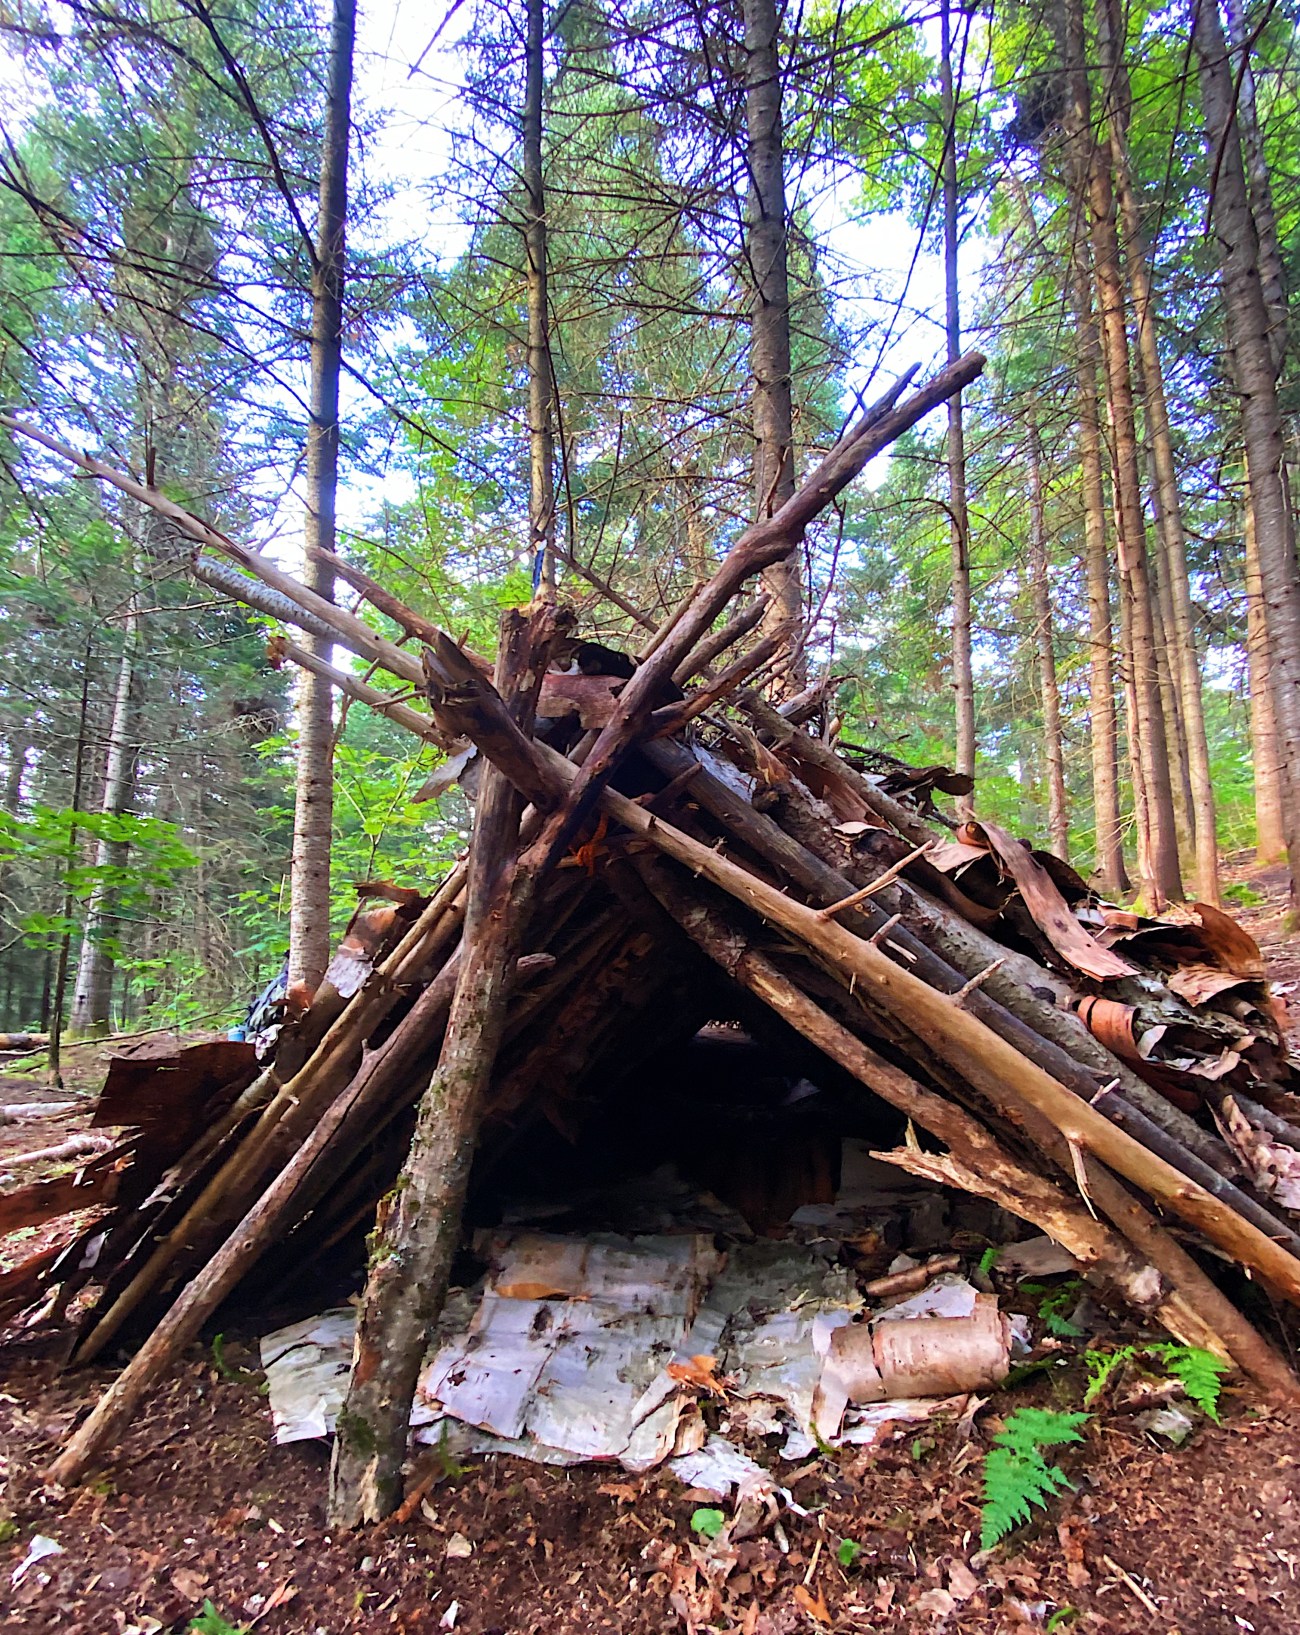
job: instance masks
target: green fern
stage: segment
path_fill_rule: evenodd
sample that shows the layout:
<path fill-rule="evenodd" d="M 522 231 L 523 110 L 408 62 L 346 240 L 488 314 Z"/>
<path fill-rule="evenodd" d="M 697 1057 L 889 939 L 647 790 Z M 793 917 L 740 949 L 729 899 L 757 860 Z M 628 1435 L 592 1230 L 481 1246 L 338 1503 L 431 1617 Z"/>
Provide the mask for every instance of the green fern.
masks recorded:
<path fill-rule="evenodd" d="M 1039 1296 L 1038 1315 L 1050 1334 L 1058 1338 L 1078 1338 L 1085 1331 L 1069 1320 L 1065 1313 L 1077 1303 L 1083 1284 L 1079 1278 L 1072 1278 L 1060 1285 L 1053 1287 L 1038 1283 L 1022 1283 L 1020 1287 L 1023 1293 Z"/>
<path fill-rule="evenodd" d="M 1198 1347 L 1168 1343 L 1150 1347 L 1147 1353 L 1161 1362 L 1168 1373 L 1179 1381 L 1186 1396 L 1215 1423 L 1219 1423 L 1218 1404 L 1223 1376 L 1231 1372 L 1231 1366 L 1212 1353 Z"/>
<path fill-rule="evenodd" d="M 1088 1373 L 1088 1381 L 1084 1398 L 1084 1406 L 1091 1409 L 1107 1389 L 1117 1371 L 1136 1356 L 1136 1347 L 1128 1345 L 1109 1352 L 1089 1350 L 1084 1358 Z"/>
<path fill-rule="evenodd" d="M 1172 1343 L 1165 1343 L 1139 1347 L 1131 1345 L 1120 1347 L 1111 1352 L 1089 1351 L 1084 1355 L 1089 1377 L 1084 1399 L 1085 1407 L 1092 1407 L 1109 1387 L 1116 1373 L 1123 1364 L 1138 1359 L 1148 1360 L 1179 1381 L 1186 1397 L 1212 1420 L 1219 1422 L 1218 1406 L 1222 1377 L 1231 1371 L 1230 1366 L 1211 1353 L 1197 1347 Z"/>
<path fill-rule="evenodd" d="M 1080 1427 L 1091 1417 L 1086 1413 L 1020 1408 L 1008 1416 L 985 1460 L 981 1537 L 981 1549 L 990 1549 L 1017 1526 L 1029 1519 L 1034 1505 L 1045 1507 L 1052 1497 L 1073 1486 L 1060 1469 L 1044 1460 L 1042 1449 L 1082 1441 Z"/>

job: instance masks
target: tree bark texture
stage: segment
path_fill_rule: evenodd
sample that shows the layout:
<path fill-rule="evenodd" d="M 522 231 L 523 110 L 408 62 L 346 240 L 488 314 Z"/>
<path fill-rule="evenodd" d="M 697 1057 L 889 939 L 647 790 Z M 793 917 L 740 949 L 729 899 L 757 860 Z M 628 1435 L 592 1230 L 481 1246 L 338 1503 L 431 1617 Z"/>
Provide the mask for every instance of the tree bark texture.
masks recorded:
<path fill-rule="evenodd" d="M 1190 811 L 1197 897 L 1216 905 L 1219 901 L 1217 825 L 1186 549 L 1186 538 L 1157 333 L 1157 317 L 1149 256 L 1134 185 L 1128 147 L 1129 93 L 1121 12 L 1115 0 L 1099 0 L 1099 30 L 1102 58 L 1108 81 L 1109 131 L 1143 381 L 1146 422 L 1155 485 L 1161 580 L 1169 605 L 1166 633 L 1172 678 L 1178 703 L 1190 782 Z"/>
<path fill-rule="evenodd" d="M 1134 710 L 1129 729 L 1145 795 L 1146 843 L 1142 849 L 1143 895 L 1152 910 L 1182 897 L 1174 809 L 1157 668 L 1155 626 L 1143 510 L 1131 366 L 1109 144 L 1094 137 L 1089 158 L 1088 189 L 1092 253 L 1109 416 L 1119 567 L 1129 595 Z M 1084 58 L 1081 0 L 1070 0 L 1070 49 L 1072 113 L 1081 131 L 1092 131 L 1092 109 Z"/>
<path fill-rule="evenodd" d="M 521 938 L 532 907 L 538 875 L 518 866 L 517 851 L 524 797 L 495 764 L 486 768 L 475 813 L 461 963 L 438 1066 L 421 1101 L 409 1154 L 393 1194 L 381 1204 L 366 1287 L 359 1315 L 349 1390 L 338 1420 L 331 1470 L 329 1513 L 332 1525 L 352 1527 L 384 1518 L 400 1501 L 412 1400 L 431 1325 L 441 1308 L 454 1255 L 481 1113 L 506 1021 L 506 1004 Z M 503 619 L 496 682 L 518 729 L 529 734 L 553 628 L 550 609 L 539 604 L 533 620 L 513 612 Z"/>
<path fill-rule="evenodd" d="M 535 586 L 545 587 L 545 594 L 553 595 L 556 581 L 556 517 L 554 467 L 555 386 L 549 336 L 547 227 L 543 151 L 544 52 L 545 40 L 544 0 L 527 0 L 525 86 L 522 128 L 522 168 L 525 199 L 524 240 L 526 271 L 528 405 L 530 493 L 529 514 L 530 549 Z"/>
<path fill-rule="evenodd" d="M 1026 422 L 1030 512 L 1029 555 L 1030 593 L 1034 643 L 1038 665 L 1043 723 L 1044 758 L 1048 785 L 1048 826 L 1053 853 L 1066 862 L 1069 856 L 1069 818 L 1065 774 L 1060 695 L 1055 656 L 1054 627 L 1049 577 L 1040 438 L 1037 424 L 1031 409 Z"/>
<path fill-rule="evenodd" d="M 1273 329 L 1260 276 L 1259 240 L 1249 195 L 1236 109 L 1236 83 L 1215 0 L 1193 0 L 1193 38 L 1198 60 L 1202 107 L 1214 186 L 1213 219 L 1220 257 L 1222 294 L 1232 374 L 1239 392 L 1275 718 L 1283 803 L 1283 826 L 1289 858 L 1292 912 L 1300 908 L 1300 809 L 1296 788 L 1300 754 L 1300 570 L 1296 561 L 1290 502 L 1283 474 L 1283 431 L 1272 346 Z"/>
<path fill-rule="evenodd" d="M 1289 311 L 1286 273 L 1281 251 L 1273 189 L 1258 116 L 1253 72 L 1249 62 L 1250 36 L 1243 0 L 1224 0 L 1227 33 L 1234 57 L 1233 70 L 1237 83 L 1236 118 L 1241 140 L 1250 202 L 1259 244 L 1259 266 L 1263 296 L 1270 323 L 1270 352 L 1279 378 L 1289 349 Z"/>
<path fill-rule="evenodd" d="M 137 670 L 141 640 L 138 600 L 133 592 L 124 619 L 124 635 L 110 720 L 99 813 L 106 819 L 121 818 L 130 808 L 135 789 L 135 747 L 132 741 L 138 694 Z M 111 935 L 112 890 L 102 879 L 95 882 L 87 907 L 70 1019 L 72 1032 L 92 1035 L 109 1031 L 114 960 L 106 939 Z M 123 867 L 127 859 L 127 844 L 101 836 L 95 846 L 95 866 L 101 870 Z"/>
<path fill-rule="evenodd" d="M 350 118 L 356 0 L 334 0 L 317 229 L 312 262 L 309 420 L 306 445 L 305 584 L 324 599 L 333 598 L 333 572 L 316 553 L 335 551 L 339 442 L 339 387 L 341 371 Z M 327 681 L 304 671 L 297 700 L 298 748 L 293 849 L 291 869 L 290 982 L 305 982 L 313 991 L 324 975 L 330 952 L 330 857 L 333 821 L 333 696 Z M 311 648 L 328 664 L 332 650 L 327 639 L 310 636 Z"/>
<path fill-rule="evenodd" d="M 1256 862 L 1274 864 L 1285 857 L 1281 779 L 1269 660 L 1269 649 L 1252 508 L 1247 500 L 1242 511 L 1245 555 L 1245 592 L 1247 619 L 1247 656 L 1256 835 Z"/>
<path fill-rule="evenodd" d="M 962 773 L 974 776 L 976 745 L 975 704 L 972 658 L 972 619 L 969 511 L 967 501 L 966 463 L 962 396 L 956 393 L 948 402 L 947 462 L 952 573 L 952 617 L 951 654 L 955 708 L 955 768 Z M 943 125 L 942 178 L 944 221 L 945 325 L 948 363 L 960 357 L 961 327 L 958 275 L 958 234 L 957 99 L 953 75 L 951 15 L 948 0 L 944 0 L 941 17 L 940 89 Z M 972 810 L 969 798 L 961 803 L 967 816 Z"/>
<path fill-rule="evenodd" d="M 776 0 L 743 0 L 748 179 L 745 257 L 751 292 L 750 359 L 754 453 L 755 515 L 758 522 L 774 514 L 794 493 L 791 348 L 779 21 Z M 803 585 L 798 552 L 764 570 L 764 582 L 773 597 L 764 623 L 768 632 L 780 632 L 792 650 L 791 690 L 797 691 L 803 680 Z"/>
<path fill-rule="evenodd" d="M 1070 171 L 1075 200 L 1070 275 L 1070 288 L 1078 341 L 1076 372 L 1077 431 L 1084 527 L 1084 572 L 1088 604 L 1089 678 L 1089 719 L 1095 837 L 1095 873 L 1102 892 L 1116 898 L 1128 889 L 1119 799 L 1118 732 L 1115 692 L 1116 660 L 1111 602 L 1102 434 L 1098 406 L 1100 343 L 1093 310 L 1085 224 L 1087 205 L 1076 134 L 1070 131 Z"/>

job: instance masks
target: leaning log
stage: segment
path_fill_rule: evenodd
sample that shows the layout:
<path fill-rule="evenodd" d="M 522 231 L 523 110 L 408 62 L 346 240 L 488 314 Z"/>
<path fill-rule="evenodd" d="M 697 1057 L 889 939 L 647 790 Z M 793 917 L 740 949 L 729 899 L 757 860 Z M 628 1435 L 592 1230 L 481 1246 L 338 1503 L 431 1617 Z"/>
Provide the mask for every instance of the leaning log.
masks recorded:
<path fill-rule="evenodd" d="M 331 1467 L 328 1512 L 331 1525 L 349 1527 L 384 1519 L 400 1501 L 412 1401 L 430 1327 L 441 1309 L 455 1251 L 481 1111 L 504 1030 L 510 979 L 536 893 L 537 875 L 515 867 L 524 798 L 503 772 L 492 766 L 483 779 L 475 814 L 460 969 L 439 1063 L 419 1106 L 410 1152 L 394 1192 L 382 1207 L 357 1326 L 350 1383 L 338 1418 Z M 520 736 L 529 734 L 554 625 L 554 608 L 540 603 L 529 620 L 512 613 L 503 618 L 496 687 Z"/>

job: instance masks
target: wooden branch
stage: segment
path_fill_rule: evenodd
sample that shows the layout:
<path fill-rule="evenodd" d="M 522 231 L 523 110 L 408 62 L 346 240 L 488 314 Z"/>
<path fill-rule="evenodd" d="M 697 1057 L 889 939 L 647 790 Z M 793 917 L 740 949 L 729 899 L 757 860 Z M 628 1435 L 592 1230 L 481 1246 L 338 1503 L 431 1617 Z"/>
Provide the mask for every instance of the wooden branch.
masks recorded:
<path fill-rule="evenodd" d="M 446 635 L 437 631 L 434 646 L 424 652 L 425 689 L 438 722 L 451 734 L 472 738 L 482 753 L 540 810 L 550 810 L 563 788 L 553 779 L 542 782 L 534 776 L 538 764 L 532 737 L 523 732 L 497 690 L 481 675 L 472 660 Z M 535 703 L 543 675 L 528 673 L 527 679 Z"/>
<path fill-rule="evenodd" d="M 1170 1138 L 1167 1134 L 1111 1087 L 1104 1087 L 1091 1098 L 1091 1103 L 1119 1128 L 1125 1131 L 1180 1172 L 1188 1176 L 1295 1256 L 1300 1257 L 1300 1235 L 1273 1212 Z"/>
<path fill-rule="evenodd" d="M 928 852 L 931 844 L 927 842 L 919 846 L 885 870 L 876 878 L 840 900 L 825 906 L 818 911 L 821 918 L 830 919 L 849 909 L 855 908 L 884 889 L 900 876 L 907 866 Z"/>
<path fill-rule="evenodd" d="M 332 551 L 318 548 L 312 554 L 331 569 L 336 578 L 341 579 L 361 595 L 374 607 L 402 629 L 405 635 L 421 642 L 431 643 L 439 633 L 439 627 L 408 607 L 363 570 Z M 485 661 L 481 661 L 487 673 L 491 670 Z"/>
<path fill-rule="evenodd" d="M 374 633 L 363 621 L 307 588 L 259 552 L 239 544 L 159 492 L 93 456 L 78 451 L 32 425 L 6 414 L 0 414 L 0 425 L 34 441 L 70 463 L 114 487 L 142 505 L 164 517 L 188 538 L 221 554 L 308 613 L 365 660 L 376 663 L 416 687 L 422 683 L 422 673 L 417 659 Z"/>
<path fill-rule="evenodd" d="M 539 836 L 536 858 L 543 868 L 551 866 L 568 846 L 628 746 L 634 741 L 677 667 L 703 638 L 745 581 L 796 550 L 809 523 L 849 484 L 871 459 L 939 404 L 979 376 L 985 361 L 980 354 L 971 354 L 938 373 L 928 384 L 895 406 L 907 380 L 898 383 L 828 454 L 800 489 L 772 516 L 744 530 L 712 577 L 690 601 L 620 693 L 615 714 L 594 743 L 566 800 Z"/>
<path fill-rule="evenodd" d="M 749 692 L 738 695 L 737 704 L 778 747 L 788 750 L 795 759 L 807 763 L 851 790 L 867 808 L 892 826 L 916 847 L 937 843 L 940 835 L 915 813 L 885 793 L 846 764 L 833 749 L 811 737 L 755 693 Z"/>
<path fill-rule="evenodd" d="M 503 769 L 490 761 L 476 802 L 462 959 L 438 1066 L 421 1101 L 411 1147 L 390 1206 L 381 1211 L 358 1321 L 348 1393 L 338 1418 L 332 1462 L 328 1512 L 331 1525 L 350 1527 L 381 1520 L 399 1504 L 414 1390 L 431 1323 L 440 1312 L 459 1235 L 462 1211 L 484 1100 L 506 1024 L 507 1003 L 521 940 L 536 897 L 537 876 L 515 862 L 524 798 Z M 501 705 L 500 717 L 514 730 L 492 741 L 517 761 L 520 745 L 531 745 L 532 722 L 554 630 L 555 607 L 539 602 L 530 619 L 513 612 L 503 616 L 495 687 L 481 691 L 455 672 L 473 668 L 446 637 L 435 648 L 431 672 L 439 689 L 461 688 L 474 704 Z"/>
<path fill-rule="evenodd" d="M 770 595 L 763 591 L 719 629 L 706 636 L 699 644 L 677 667 L 671 679 L 682 688 L 698 675 L 705 674 L 715 659 L 759 625 L 771 601 Z"/>
<path fill-rule="evenodd" d="M 1185 1303 L 1170 1296 L 1159 1275 L 1133 1255 L 1121 1237 L 1046 1178 L 1019 1162 L 970 1114 L 893 1066 L 821 1009 L 760 952 L 727 915 L 705 903 L 661 864 L 639 859 L 637 868 L 654 896 L 699 947 L 821 1051 L 871 1091 L 959 1154 L 970 1173 L 970 1187 L 1044 1230 L 1080 1261 L 1090 1279 L 1139 1309 L 1152 1312 L 1182 1340 L 1195 1333 L 1198 1345 L 1207 1339 L 1206 1327 L 1185 1310 Z"/>
<path fill-rule="evenodd" d="M 648 731 L 653 737 L 677 733 L 692 720 L 726 697 L 787 646 L 784 637 L 773 635 L 760 641 L 748 652 L 738 657 L 705 686 L 681 703 L 664 706 L 652 712 L 648 721 Z"/>
<path fill-rule="evenodd" d="M 66 1487 L 80 1480 L 105 1450 L 116 1443 L 148 1394 L 265 1249 L 279 1237 L 294 1208 L 300 1188 L 327 1153 L 342 1148 L 350 1157 L 392 1089 L 392 1067 L 406 1063 L 416 1034 L 427 1029 L 440 999 L 444 1018 L 449 995 L 445 984 L 437 996 L 432 983 L 420 998 L 424 1009 L 417 1025 L 414 1010 L 391 1037 L 383 1061 L 390 1071 L 384 1072 L 378 1062 L 370 1063 L 334 1101 L 232 1232 L 175 1301 L 132 1360 L 103 1395 L 50 1468 L 49 1479 Z"/>
<path fill-rule="evenodd" d="M 85 1108 L 90 1104 L 84 1101 L 73 1100 L 49 1103 L 23 1103 L 0 1106 L 0 1125 L 59 1117 Z"/>
<path fill-rule="evenodd" d="M 406 985 L 424 975 L 427 965 L 445 954 L 459 932 L 466 870 L 463 865 L 451 872 L 419 919 L 334 1023 L 301 1070 L 280 1086 L 271 1073 L 262 1080 L 260 1093 L 273 1092 L 254 1127 L 208 1181 L 171 1229 L 81 1340 L 73 1355 L 78 1363 L 89 1362 L 109 1344 L 140 1305 L 157 1289 L 182 1256 L 191 1263 L 231 1220 L 244 1215 L 268 1173 L 281 1162 L 354 1075 L 364 1039 L 390 1013 Z M 182 1163 L 195 1166 L 216 1144 L 213 1132 L 205 1132 Z M 241 1115 L 238 1103 L 220 1126 L 227 1131 Z"/>
<path fill-rule="evenodd" d="M 1141 1109 L 1175 1141 L 1230 1178 L 1237 1171 L 1224 1145 L 1152 1089 L 1085 1027 L 1070 1007 L 1079 996 L 1061 977 L 1005 946 L 906 879 L 899 879 L 879 895 L 879 907 L 900 917 L 917 946 L 927 947 L 967 980 L 985 971 L 986 998 L 997 1010 L 976 1004 L 974 1012 L 1024 1052 L 1034 1055 L 1033 1037 L 1053 1047 L 1052 1059 L 1038 1053 L 1039 1065 L 1087 1098 L 1105 1083 L 1116 1082 L 1127 1100 Z M 880 860 L 854 852 L 852 856 L 815 813 L 807 796 L 795 785 L 787 785 L 777 802 L 778 830 L 799 842 L 804 850 L 854 884 L 865 884 L 879 877 Z M 1020 1034 L 1010 1034 L 999 1017 L 1003 1011 L 1022 1024 Z M 1065 1056 L 1077 1064 L 1073 1077 L 1062 1062 Z M 946 986 L 921 969 L 932 986 Z"/>
<path fill-rule="evenodd" d="M 755 913 L 795 936 L 833 967 L 841 970 L 944 1060 L 954 1064 L 968 1081 L 1002 1106 L 1012 1100 L 1038 1114 L 1065 1137 L 1182 1217 L 1238 1262 L 1254 1270 L 1276 1293 L 1300 1305 L 1300 1261 L 1252 1224 L 1117 1127 L 984 1025 L 969 1009 L 952 1006 L 945 996 L 833 921 L 820 921 L 815 910 L 787 898 L 780 890 L 610 790 L 604 807 L 628 828 L 717 885 Z"/>
<path fill-rule="evenodd" d="M 0 1162 L 0 1170 L 41 1163 L 60 1163 L 106 1151 L 114 1144 L 114 1138 L 104 1134 L 92 1132 L 79 1132 L 52 1146 L 6 1155 Z"/>
<path fill-rule="evenodd" d="M 291 624 L 323 641 L 334 640 L 331 628 L 281 592 L 272 589 L 240 572 L 231 562 L 218 559 L 196 550 L 189 558 L 189 571 L 194 578 L 227 597 L 277 620 Z"/>

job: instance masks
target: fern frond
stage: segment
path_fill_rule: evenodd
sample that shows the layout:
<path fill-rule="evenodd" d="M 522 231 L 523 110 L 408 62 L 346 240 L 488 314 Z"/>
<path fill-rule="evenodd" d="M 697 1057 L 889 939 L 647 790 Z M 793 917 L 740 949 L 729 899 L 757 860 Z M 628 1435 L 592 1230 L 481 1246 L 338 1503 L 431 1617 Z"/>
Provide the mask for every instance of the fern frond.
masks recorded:
<path fill-rule="evenodd" d="M 1001 1431 L 994 1438 L 994 1444 L 1022 1454 L 1036 1453 L 1043 1448 L 1082 1441 L 1080 1427 L 1090 1419 L 1089 1413 L 1074 1411 L 1061 1411 L 1024 1407 L 1016 1410 L 1008 1416 Z"/>
<path fill-rule="evenodd" d="M 1231 1372 L 1231 1366 L 1212 1353 L 1196 1346 L 1172 1344 L 1149 1347 L 1149 1354 L 1158 1359 L 1172 1376 L 1178 1380 L 1187 1398 L 1217 1424 L 1219 1421 L 1218 1404 L 1223 1376 Z"/>
<path fill-rule="evenodd" d="M 1133 1359 L 1136 1354 L 1136 1348 L 1130 1345 L 1107 1352 L 1089 1350 L 1084 1356 L 1088 1372 L 1088 1381 L 1084 1399 L 1085 1407 L 1091 1408 L 1107 1389 L 1114 1375 L 1122 1365 Z"/>
<path fill-rule="evenodd" d="M 1010 1414 L 985 1459 L 981 1536 L 981 1549 L 990 1549 L 1013 1529 L 1029 1519 L 1034 1506 L 1045 1507 L 1051 1498 L 1073 1486 L 1061 1470 L 1043 1459 L 1042 1449 L 1083 1440 L 1080 1428 L 1091 1416 L 1081 1412 L 1061 1412 L 1023 1407 Z"/>

